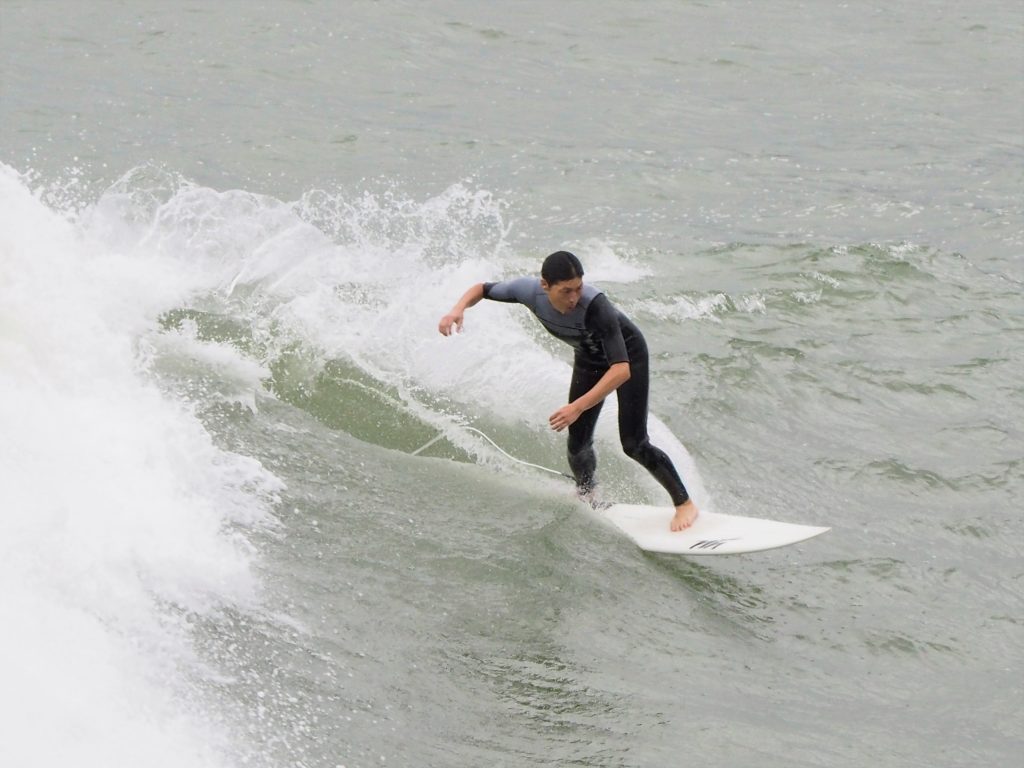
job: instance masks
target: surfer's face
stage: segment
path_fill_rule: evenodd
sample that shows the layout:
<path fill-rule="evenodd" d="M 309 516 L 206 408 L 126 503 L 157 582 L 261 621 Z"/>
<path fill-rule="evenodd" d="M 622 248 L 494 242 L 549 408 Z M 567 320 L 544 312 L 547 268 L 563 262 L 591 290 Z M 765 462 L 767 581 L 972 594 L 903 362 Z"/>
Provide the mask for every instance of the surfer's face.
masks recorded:
<path fill-rule="evenodd" d="M 545 292 L 552 306 L 560 313 L 566 314 L 572 311 L 580 301 L 583 285 L 582 277 L 550 284 L 541 279 L 541 287 Z"/>

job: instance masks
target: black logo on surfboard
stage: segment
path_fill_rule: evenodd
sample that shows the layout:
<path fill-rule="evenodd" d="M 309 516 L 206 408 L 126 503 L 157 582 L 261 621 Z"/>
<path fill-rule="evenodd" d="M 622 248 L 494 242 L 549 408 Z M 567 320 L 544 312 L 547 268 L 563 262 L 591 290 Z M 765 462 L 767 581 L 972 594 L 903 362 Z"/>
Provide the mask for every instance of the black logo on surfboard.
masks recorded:
<path fill-rule="evenodd" d="M 689 549 L 708 549 L 713 550 L 718 548 L 728 542 L 738 540 L 739 537 L 733 537 L 733 538 L 706 540 L 701 540 L 690 546 Z"/>

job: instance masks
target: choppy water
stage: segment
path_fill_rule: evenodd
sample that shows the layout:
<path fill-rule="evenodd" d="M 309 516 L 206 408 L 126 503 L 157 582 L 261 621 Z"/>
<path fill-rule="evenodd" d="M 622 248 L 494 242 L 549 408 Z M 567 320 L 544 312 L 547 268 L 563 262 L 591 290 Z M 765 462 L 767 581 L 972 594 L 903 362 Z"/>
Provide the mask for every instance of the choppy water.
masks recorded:
<path fill-rule="evenodd" d="M 533 766 L 964 766 L 1013 764 L 1024 745 L 1024 522 L 1024 299 L 1024 13 L 1018 3 L 624 3 L 80 3 L 0 2 L 0 616 L 0 763 L 13 766 Z M 440 338 L 435 321 L 471 282 L 534 271 L 543 254 L 573 248 L 594 280 L 643 327 L 652 350 L 654 435 L 676 457 L 704 508 L 832 526 L 832 533 L 799 546 L 751 556 L 693 560 L 644 554 L 590 517 L 560 480 L 511 463 L 466 427 L 481 429 L 518 458 L 561 468 L 563 441 L 544 427 L 568 388 L 568 355 L 516 308 L 485 304 L 470 311 L 462 337 Z M 599 434 L 606 495 L 658 502 L 662 491 L 618 453 L 607 414 Z"/>

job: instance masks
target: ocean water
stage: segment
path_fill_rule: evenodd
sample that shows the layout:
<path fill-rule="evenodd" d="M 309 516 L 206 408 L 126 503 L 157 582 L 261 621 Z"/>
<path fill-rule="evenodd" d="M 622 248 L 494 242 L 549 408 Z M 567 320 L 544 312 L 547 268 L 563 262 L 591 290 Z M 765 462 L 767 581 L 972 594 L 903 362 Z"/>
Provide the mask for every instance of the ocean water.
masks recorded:
<path fill-rule="evenodd" d="M 565 3 L 95 2 L 1 0 L 0 16 L 0 764 L 7 766 L 453 766 L 1013 766 L 1024 743 L 1024 10 L 1018 2 L 569 2 Z M 570 357 L 520 309 L 486 302 L 469 311 L 463 335 L 442 339 L 435 324 L 470 283 L 536 271 L 544 254 L 564 247 L 579 253 L 592 279 L 643 328 L 652 352 L 652 436 L 675 457 L 701 508 L 833 527 L 831 533 L 797 546 L 746 556 L 692 559 L 644 554 L 577 504 L 566 481 L 512 462 L 473 429 L 521 460 L 564 470 L 564 439 L 545 427 L 567 392 Z M 663 492 L 619 451 L 610 412 L 597 433 L 603 491 L 608 498 L 663 504 Z"/>

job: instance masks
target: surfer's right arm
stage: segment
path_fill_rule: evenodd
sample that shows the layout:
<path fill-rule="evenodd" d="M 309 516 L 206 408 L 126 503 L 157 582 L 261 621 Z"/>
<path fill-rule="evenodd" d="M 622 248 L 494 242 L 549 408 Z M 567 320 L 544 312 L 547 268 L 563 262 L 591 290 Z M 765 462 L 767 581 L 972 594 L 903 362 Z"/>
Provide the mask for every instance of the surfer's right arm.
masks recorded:
<path fill-rule="evenodd" d="M 448 336 L 455 332 L 461 332 L 463 326 L 465 310 L 475 305 L 484 298 L 484 283 L 478 283 L 469 288 L 454 306 L 450 312 L 441 318 L 438 327 L 439 332 L 444 336 Z"/>

